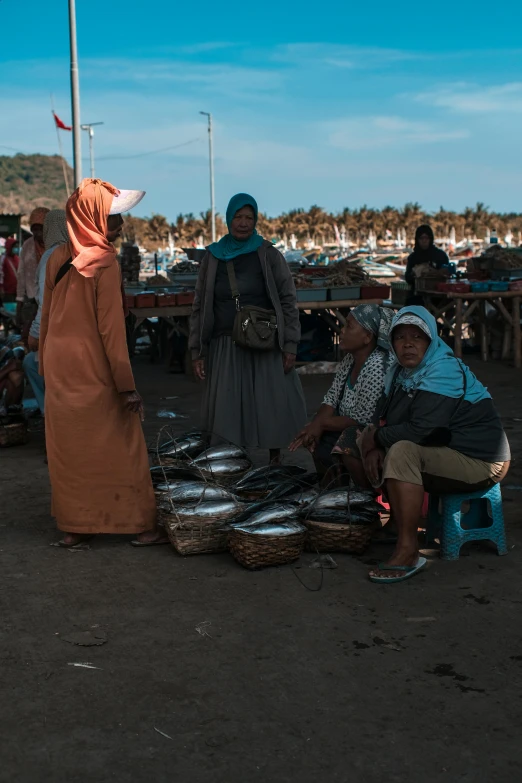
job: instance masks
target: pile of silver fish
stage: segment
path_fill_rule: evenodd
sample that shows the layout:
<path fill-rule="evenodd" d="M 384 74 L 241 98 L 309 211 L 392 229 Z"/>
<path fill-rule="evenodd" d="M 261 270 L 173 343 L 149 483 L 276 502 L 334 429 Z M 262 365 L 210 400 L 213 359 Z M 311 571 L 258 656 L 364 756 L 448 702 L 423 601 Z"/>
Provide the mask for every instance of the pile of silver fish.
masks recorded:
<path fill-rule="evenodd" d="M 375 499 L 374 494 L 370 491 L 363 491 L 357 490 L 351 491 L 347 489 L 335 489 L 320 494 L 316 501 L 309 505 L 306 510 L 307 518 L 324 522 L 344 524 L 351 522 L 352 524 L 371 525 L 378 521 L 378 513 L 384 509 Z"/>
<path fill-rule="evenodd" d="M 149 449 L 160 464 L 150 469 L 154 484 L 163 483 L 184 479 L 212 480 L 229 482 L 240 478 L 249 471 L 252 466 L 245 450 L 232 444 L 226 444 L 209 447 L 207 439 L 203 433 L 198 431 L 193 431 L 168 440 L 157 447 Z"/>
<path fill-rule="evenodd" d="M 224 527 L 267 536 L 285 536 L 305 530 L 304 524 L 307 519 L 336 523 L 373 524 L 382 508 L 371 491 L 351 491 L 345 488 L 320 492 L 317 488 L 318 475 L 295 465 L 271 465 L 253 469 L 245 450 L 232 444 L 209 446 L 206 436 L 200 431 L 192 431 L 169 440 L 151 451 L 160 459 L 167 458 L 167 464 L 151 467 L 151 473 L 159 509 L 168 515 L 173 524 L 213 524 L 217 522 Z M 247 503 L 250 494 L 261 499 Z"/>
<path fill-rule="evenodd" d="M 288 520 L 280 523 L 272 522 L 260 523 L 256 525 L 235 525 L 234 529 L 242 532 L 254 534 L 262 536 L 279 536 L 283 537 L 297 533 L 302 533 L 306 532 L 306 528 L 300 522 Z"/>
<path fill-rule="evenodd" d="M 195 522 L 202 523 L 215 521 L 217 519 L 225 523 L 235 515 L 238 511 L 238 504 L 236 500 L 217 499 L 213 501 L 205 501 L 194 505 L 176 506 L 174 513 L 172 514 L 173 522 L 177 519 L 184 523 Z"/>
<path fill-rule="evenodd" d="M 226 501 L 236 501 L 235 497 L 224 488 L 201 481 L 179 481 L 163 484 L 159 484 L 156 489 L 156 493 L 158 500 L 158 508 L 168 512 L 173 512 L 179 505 L 183 506 L 191 503 L 203 504 L 209 501 L 223 500 Z"/>
<path fill-rule="evenodd" d="M 183 459 L 199 455 L 206 448 L 208 443 L 202 432 L 194 431 L 181 436 L 180 434 L 179 438 L 172 438 L 163 443 L 159 446 L 150 448 L 149 451 L 157 455 L 158 458 Z"/>
<path fill-rule="evenodd" d="M 261 492 L 273 490 L 279 487 L 290 479 L 303 476 L 307 473 L 305 469 L 297 466 L 287 465 L 270 465 L 252 469 L 235 484 L 234 488 L 236 492 Z"/>

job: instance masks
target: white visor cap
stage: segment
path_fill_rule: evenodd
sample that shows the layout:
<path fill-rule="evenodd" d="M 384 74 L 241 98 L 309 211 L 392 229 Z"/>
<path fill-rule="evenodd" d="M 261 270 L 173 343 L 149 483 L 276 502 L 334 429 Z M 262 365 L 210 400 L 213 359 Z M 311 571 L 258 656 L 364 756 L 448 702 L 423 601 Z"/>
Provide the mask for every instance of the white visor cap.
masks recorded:
<path fill-rule="evenodd" d="M 119 195 L 114 195 L 109 215 L 123 214 L 133 209 L 143 198 L 146 192 L 141 190 L 127 190 L 121 189 Z"/>

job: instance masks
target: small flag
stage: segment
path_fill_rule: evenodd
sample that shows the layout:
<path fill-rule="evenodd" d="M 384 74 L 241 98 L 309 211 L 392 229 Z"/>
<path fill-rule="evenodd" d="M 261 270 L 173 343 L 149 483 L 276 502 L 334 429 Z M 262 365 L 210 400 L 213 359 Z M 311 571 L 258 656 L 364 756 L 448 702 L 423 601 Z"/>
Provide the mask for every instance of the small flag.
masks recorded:
<path fill-rule="evenodd" d="M 53 110 L 53 114 L 56 126 L 58 128 L 69 131 L 72 131 L 72 126 L 68 126 L 58 117 L 54 111 Z"/>

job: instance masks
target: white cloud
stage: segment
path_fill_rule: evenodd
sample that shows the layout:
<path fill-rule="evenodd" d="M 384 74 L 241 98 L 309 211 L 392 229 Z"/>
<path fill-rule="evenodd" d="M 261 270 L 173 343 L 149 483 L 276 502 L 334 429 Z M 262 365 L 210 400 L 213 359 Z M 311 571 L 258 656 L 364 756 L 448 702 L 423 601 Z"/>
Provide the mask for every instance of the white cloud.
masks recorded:
<path fill-rule="evenodd" d="M 329 144 L 334 148 L 350 150 L 359 150 L 388 147 L 412 144 L 429 144 L 468 138 L 470 133 L 464 129 L 451 129 L 436 124 L 414 121 L 396 116 L 360 116 L 334 121 L 323 125 L 328 134 Z"/>
<path fill-rule="evenodd" d="M 294 43 L 276 47 L 272 55 L 272 60 L 300 65 L 311 63 L 315 65 L 322 64 L 335 68 L 346 69 L 368 69 L 385 67 L 394 63 L 419 59 L 424 55 L 414 52 L 388 48 L 346 46 L 348 45 L 336 45 L 319 43 Z"/>
<path fill-rule="evenodd" d="M 522 113 L 522 82 L 512 82 L 486 87 L 464 83 L 455 83 L 449 86 L 418 94 L 416 100 L 425 104 L 447 109 L 457 113 L 473 114 L 494 112 L 511 113 Z"/>

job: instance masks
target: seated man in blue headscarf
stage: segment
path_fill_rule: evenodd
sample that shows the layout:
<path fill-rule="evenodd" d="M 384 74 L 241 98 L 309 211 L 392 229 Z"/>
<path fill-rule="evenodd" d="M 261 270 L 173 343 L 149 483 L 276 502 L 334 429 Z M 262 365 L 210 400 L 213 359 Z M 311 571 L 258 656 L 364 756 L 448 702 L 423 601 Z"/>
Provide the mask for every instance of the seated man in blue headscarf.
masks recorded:
<path fill-rule="evenodd" d="M 509 445 L 499 416 L 488 391 L 438 336 L 435 318 L 423 307 L 412 306 L 401 309 L 393 320 L 391 330 L 392 354 L 395 360 L 386 377 L 384 402 L 379 411 L 380 427 L 368 426 L 358 441 L 367 477 L 374 487 L 384 485 L 398 531 L 397 547 L 386 566 L 369 573 L 372 581 L 401 581 L 415 573 L 427 563 L 419 554 L 417 532 L 425 491 L 438 494 L 467 493 L 488 489 L 503 479 L 507 473 L 511 459 Z"/>

